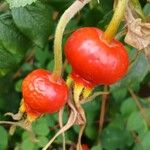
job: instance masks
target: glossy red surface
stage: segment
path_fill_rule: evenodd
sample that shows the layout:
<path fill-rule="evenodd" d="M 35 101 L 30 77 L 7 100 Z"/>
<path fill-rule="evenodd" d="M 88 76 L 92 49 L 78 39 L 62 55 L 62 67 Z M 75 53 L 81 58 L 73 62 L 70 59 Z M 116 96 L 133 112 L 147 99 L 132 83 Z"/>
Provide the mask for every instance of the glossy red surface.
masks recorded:
<path fill-rule="evenodd" d="M 65 54 L 68 60 L 72 67 L 73 73 L 77 75 L 91 83 L 91 85 L 98 85 L 103 84 L 107 85 L 112 84 L 118 81 L 119 80 L 126 74 L 128 67 L 129 60 L 128 59 L 128 55 L 122 43 L 116 40 L 112 40 L 111 44 L 107 44 L 102 38 L 103 33 L 100 29 L 92 27 L 84 27 L 86 28 L 81 28 L 77 30 L 70 36 L 66 42 L 65 47 Z"/>
<path fill-rule="evenodd" d="M 86 144 L 82 144 L 82 150 L 89 150 L 88 145 Z"/>
<path fill-rule="evenodd" d="M 63 79 L 61 78 L 58 79 L 57 82 L 52 80 L 52 73 L 42 69 L 37 69 L 29 74 L 23 81 L 22 85 L 22 89 L 23 97 L 27 113 L 38 115 L 45 113 L 53 113 L 59 111 L 61 107 L 63 107 L 67 101 L 68 95 L 68 88 Z"/>

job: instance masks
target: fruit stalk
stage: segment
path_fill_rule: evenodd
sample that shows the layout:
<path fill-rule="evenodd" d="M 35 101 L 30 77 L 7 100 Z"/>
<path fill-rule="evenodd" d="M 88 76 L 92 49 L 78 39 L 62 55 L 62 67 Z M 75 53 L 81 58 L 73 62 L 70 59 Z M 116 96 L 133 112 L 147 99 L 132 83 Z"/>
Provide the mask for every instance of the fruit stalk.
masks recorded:
<path fill-rule="evenodd" d="M 91 1 L 89 0 L 85 0 L 81 2 L 82 1 L 76 0 L 64 13 L 61 17 L 56 28 L 54 43 L 54 67 L 53 74 L 54 78 L 58 78 L 57 77 L 61 76 L 62 68 L 62 39 L 65 28 L 68 23 L 75 15 L 79 11 L 88 3 Z"/>
<path fill-rule="evenodd" d="M 119 0 L 117 5 L 115 9 L 115 11 L 111 20 L 105 32 L 104 31 L 104 36 L 103 36 L 105 40 L 109 43 L 111 42 L 115 35 L 118 29 L 124 15 L 126 8 L 128 0 Z"/>

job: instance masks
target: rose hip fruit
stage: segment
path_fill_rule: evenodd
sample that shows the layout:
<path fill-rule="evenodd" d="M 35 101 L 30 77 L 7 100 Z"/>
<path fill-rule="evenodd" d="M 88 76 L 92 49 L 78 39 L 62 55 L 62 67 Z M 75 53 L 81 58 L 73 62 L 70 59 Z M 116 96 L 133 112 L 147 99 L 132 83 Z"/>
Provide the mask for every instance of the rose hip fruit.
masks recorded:
<path fill-rule="evenodd" d="M 79 29 L 72 33 L 70 37 L 68 39 L 65 44 L 65 54 L 68 60 L 72 67 L 72 71 L 71 75 L 74 80 L 82 81 L 85 85 L 93 87 L 97 85 L 109 85 L 114 83 L 121 79 L 126 74 L 128 67 L 129 61 L 127 52 L 123 44 L 117 40 L 113 39 L 111 43 L 107 43 L 103 37 L 103 31 L 97 28 L 91 27 L 85 27 Z"/>
<path fill-rule="evenodd" d="M 28 115 L 35 116 L 39 116 L 46 113 L 54 113 L 58 111 L 64 106 L 67 101 L 68 95 L 68 88 L 64 80 L 60 77 L 56 80 L 58 81 L 53 80 L 52 75 L 52 73 L 46 70 L 42 69 L 38 69 L 36 70 L 35 70 L 29 74 L 27 76 L 23 81 L 22 86 L 23 100 L 25 107 L 25 111 L 26 111 Z"/>

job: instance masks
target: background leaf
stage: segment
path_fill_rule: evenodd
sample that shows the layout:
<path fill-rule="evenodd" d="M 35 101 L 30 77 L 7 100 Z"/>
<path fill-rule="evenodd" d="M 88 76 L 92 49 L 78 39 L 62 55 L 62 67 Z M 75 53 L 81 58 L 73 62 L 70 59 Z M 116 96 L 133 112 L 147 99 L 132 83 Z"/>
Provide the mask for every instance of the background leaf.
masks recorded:
<path fill-rule="evenodd" d="M 30 41 L 18 30 L 13 21 L 10 14 L 5 14 L 7 15 L 1 15 L 0 18 L 0 31 L 1 29 L 0 36 L 0 70 L 0 75 L 4 75 L 10 70 L 11 70 L 16 67 L 20 61 L 21 61 L 24 56 L 25 52 L 28 50 L 31 45 Z"/>
<path fill-rule="evenodd" d="M 139 88 L 139 84 L 143 81 L 144 78 L 150 70 L 150 67 L 147 59 L 145 55 L 143 54 L 145 53 L 141 53 L 130 68 L 129 69 L 128 73 L 127 74 L 122 80 L 111 86 L 111 89 L 112 91 L 117 89 L 126 87 L 126 88 L 130 87 L 134 89 L 135 89 Z"/>
<path fill-rule="evenodd" d="M 2 150 L 6 150 L 7 149 L 8 141 L 8 134 L 4 127 L 0 126 L 0 149 Z"/>
<path fill-rule="evenodd" d="M 11 8 L 16 7 L 22 7 L 20 6 L 24 7 L 24 6 L 32 4 L 32 3 L 38 1 L 36 0 L 6 0 L 9 4 Z"/>
<path fill-rule="evenodd" d="M 48 5 L 42 3 L 42 2 L 39 1 L 31 5 L 25 7 L 13 8 L 12 11 L 13 18 L 16 24 L 22 32 L 23 33 L 38 46 L 40 46 L 42 49 L 44 46 L 48 41 L 48 36 L 50 35 L 52 22 L 52 8 Z"/>

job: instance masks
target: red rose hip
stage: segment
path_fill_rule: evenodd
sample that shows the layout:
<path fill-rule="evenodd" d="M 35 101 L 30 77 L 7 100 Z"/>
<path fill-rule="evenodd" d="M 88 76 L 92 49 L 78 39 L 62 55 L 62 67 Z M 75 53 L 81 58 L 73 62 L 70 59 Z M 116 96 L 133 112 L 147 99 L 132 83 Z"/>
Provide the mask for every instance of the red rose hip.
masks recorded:
<path fill-rule="evenodd" d="M 64 106 L 67 101 L 68 95 L 68 88 L 66 84 L 62 78 L 61 77 L 56 80 L 58 81 L 54 81 L 52 78 L 52 73 L 43 69 L 38 69 L 27 75 L 27 76 L 23 81 L 22 86 L 23 100 L 25 107 L 25 111 L 26 111 L 28 115 L 35 116 L 37 116 L 36 117 L 46 113 L 50 113 L 50 114 L 58 111 Z"/>
<path fill-rule="evenodd" d="M 88 145 L 86 144 L 82 144 L 82 150 L 89 150 Z"/>
<path fill-rule="evenodd" d="M 114 83 L 121 79 L 126 73 L 128 68 L 129 61 L 128 59 L 128 55 L 124 46 L 122 43 L 114 39 L 113 39 L 111 43 L 107 43 L 103 38 L 103 33 L 100 29 L 92 27 L 85 27 L 77 30 L 69 37 L 65 44 L 65 54 L 68 60 L 72 67 L 72 71 L 71 75 L 74 80 L 81 78 L 80 81 L 83 81 L 83 84 L 88 84 L 87 86 L 95 87 L 94 86 L 103 84 L 105 85 L 109 85 Z"/>

